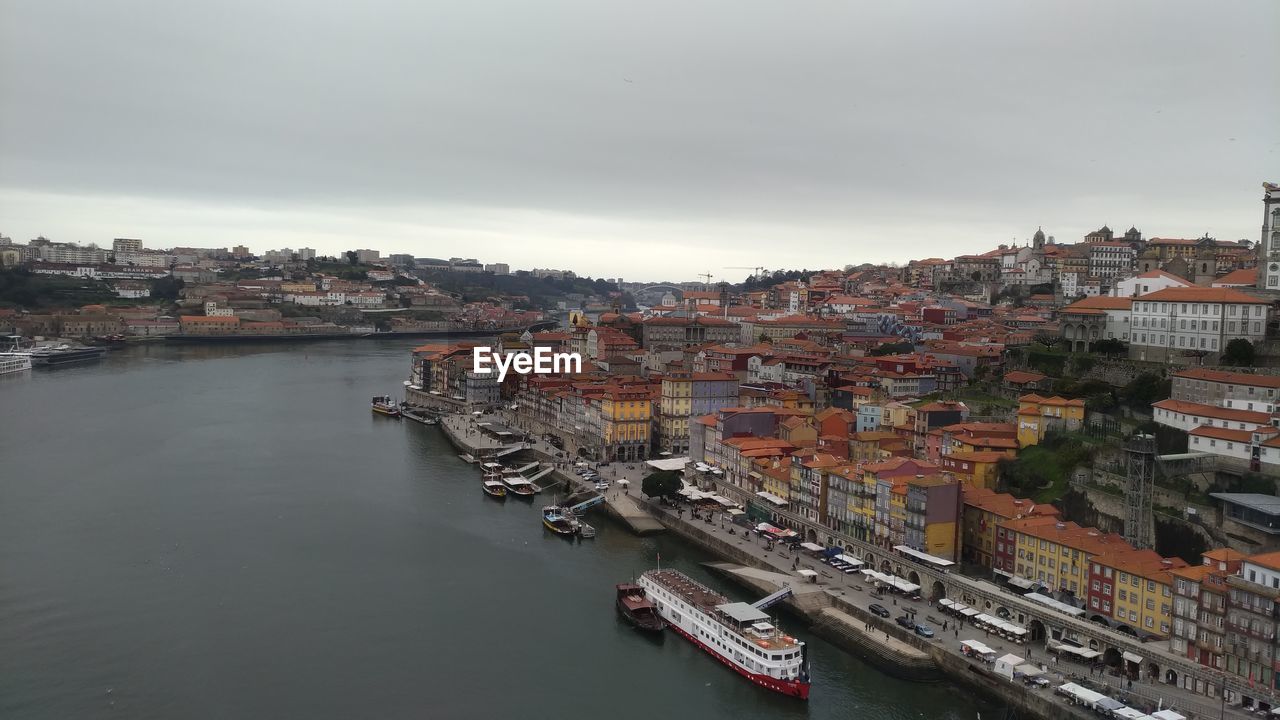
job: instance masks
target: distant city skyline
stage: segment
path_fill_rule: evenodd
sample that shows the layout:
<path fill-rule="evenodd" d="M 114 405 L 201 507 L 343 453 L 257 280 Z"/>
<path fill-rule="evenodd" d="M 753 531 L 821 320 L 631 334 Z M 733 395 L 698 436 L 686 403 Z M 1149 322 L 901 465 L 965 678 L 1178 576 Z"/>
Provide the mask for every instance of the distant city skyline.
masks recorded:
<path fill-rule="evenodd" d="M 1280 58 L 1271 34 L 1280 21 L 1280 5 L 1263 0 L 1211 5 L 1184 0 L 1113 3 L 1094 0 L 1055 6 L 996 0 L 977 6 L 942 2 L 823 6 L 649 3 L 620 23 L 617 9 L 562 2 L 441 5 L 379 0 L 358 9 L 316 11 L 311 3 L 281 0 L 267 13 L 219 0 L 196 16 L 187 5 L 141 0 L 126 14 L 108 6 L 51 0 L 0 9 L 0 101 L 13 110 L 0 119 L 0 231 L 19 241 L 38 235 L 81 243 L 140 236 L 157 245 L 311 247 L 328 254 L 362 246 L 421 256 L 471 255 L 520 267 L 567 267 L 592 276 L 746 275 L 725 266 L 815 268 L 981 252 L 1002 243 L 1027 241 L 1038 226 L 1066 243 L 1104 224 L 1153 236 L 1258 240 L 1259 184 L 1276 178 L 1280 108 L 1270 73 Z"/>

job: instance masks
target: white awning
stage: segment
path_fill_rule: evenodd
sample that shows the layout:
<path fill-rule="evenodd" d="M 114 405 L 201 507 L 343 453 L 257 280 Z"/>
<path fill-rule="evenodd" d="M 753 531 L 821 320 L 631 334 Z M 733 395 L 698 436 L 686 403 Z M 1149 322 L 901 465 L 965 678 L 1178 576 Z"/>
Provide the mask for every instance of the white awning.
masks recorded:
<path fill-rule="evenodd" d="M 1124 651 L 1122 654 L 1123 659 L 1127 661 L 1132 663 L 1139 664 L 1143 661 L 1142 657 L 1128 651 Z"/>
<path fill-rule="evenodd" d="M 788 501 L 774 494 L 765 491 L 761 491 L 756 493 L 757 496 L 776 506 L 785 506 L 789 504 Z"/>
<path fill-rule="evenodd" d="M 1010 585 L 1026 590 L 1031 590 L 1037 587 L 1037 583 L 1035 581 L 1017 576 L 1011 576 L 1008 581 Z"/>
<path fill-rule="evenodd" d="M 807 577 L 815 577 L 819 574 L 812 570 L 806 569 L 802 569 L 797 572 L 802 576 Z"/>
<path fill-rule="evenodd" d="M 801 543 L 801 547 L 807 550 L 814 552 L 821 552 L 826 549 L 822 546 L 815 543 L 805 542 Z"/>
<path fill-rule="evenodd" d="M 691 460 L 687 457 L 668 458 L 654 459 L 646 461 L 647 465 L 661 471 L 681 471 Z"/>
<path fill-rule="evenodd" d="M 835 556 L 836 560 L 854 567 L 860 567 L 865 564 L 856 558 L 845 554 L 839 554 Z"/>
<path fill-rule="evenodd" d="M 941 567 L 945 568 L 956 564 L 952 561 L 926 553 L 904 545 L 896 545 L 893 549 L 901 553 L 923 561 L 932 566 Z"/>

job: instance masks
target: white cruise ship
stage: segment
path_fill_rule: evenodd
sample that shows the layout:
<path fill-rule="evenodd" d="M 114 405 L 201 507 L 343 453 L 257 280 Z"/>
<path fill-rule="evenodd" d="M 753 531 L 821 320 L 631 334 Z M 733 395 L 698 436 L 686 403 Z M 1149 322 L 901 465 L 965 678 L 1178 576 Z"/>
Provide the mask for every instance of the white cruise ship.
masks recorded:
<path fill-rule="evenodd" d="M 769 615 L 751 604 L 732 601 L 675 570 L 649 570 L 641 575 L 639 582 L 663 619 L 678 633 L 757 685 L 800 699 L 808 699 L 810 684 L 809 668 L 805 644 L 793 637 L 786 635 L 771 623 Z"/>

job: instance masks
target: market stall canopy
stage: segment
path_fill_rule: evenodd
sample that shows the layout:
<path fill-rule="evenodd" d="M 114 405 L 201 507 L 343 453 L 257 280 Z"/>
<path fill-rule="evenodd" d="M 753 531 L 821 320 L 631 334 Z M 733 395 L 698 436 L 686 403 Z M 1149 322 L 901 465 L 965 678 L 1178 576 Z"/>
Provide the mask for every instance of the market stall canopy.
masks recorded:
<path fill-rule="evenodd" d="M 774 494 L 765 491 L 761 491 L 756 493 L 757 496 L 776 506 L 785 506 L 789 504 L 788 501 Z"/>
<path fill-rule="evenodd" d="M 678 457 L 654 459 L 646 461 L 647 465 L 661 471 L 681 471 L 690 461 L 690 457 Z"/>

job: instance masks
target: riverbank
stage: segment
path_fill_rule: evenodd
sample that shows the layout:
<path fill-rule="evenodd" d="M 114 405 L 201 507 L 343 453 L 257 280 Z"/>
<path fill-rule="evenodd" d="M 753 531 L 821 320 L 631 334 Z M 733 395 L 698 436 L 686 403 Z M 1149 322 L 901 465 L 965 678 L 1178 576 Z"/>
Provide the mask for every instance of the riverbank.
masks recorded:
<path fill-rule="evenodd" d="M 873 597 L 866 587 L 843 576 L 826 578 L 819 574 L 817 584 L 808 581 L 793 568 L 798 558 L 779 544 L 769 551 L 739 533 L 724 537 L 718 523 L 696 523 L 652 501 L 644 506 L 671 532 L 731 563 L 712 563 L 707 566 L 737 583 L 762 594 L 770 594 L 789 584 L 796 595 L 781 602 L 789 611 L 809 624 L 810 631 L 895 677 L 916 682 L 948 680 L 970 687 L 1018 712 L 1047 720 L 1097 720 L 1095 716 L 1054 696 L 1049 688 L 1037 689 L 996 676 L 987 665 L 978 663 L 947 647 L 948 642 L 958 642 L 965 633 L 947 624 L 945 631 L 929 614 L 933 604 L 894 596 Z M 935 627 L 935 637 L 926 639 L 900 627 L 890 618 L 877 617 L 865 608 L 874 601 L 894 611 L 905 611 Z M 747 572 L 733 568 L 734 564 L 763 572 Z M 1027 661 L 1034 663 L 1029 648 L 1023 648 Z M 808 558 L 800 566 L 809 568 Z"/>
<path fill-rule="evenodd" d="M 1034 688 L 994 675 L 989 667 L 959 654 L 960 631 L 930 615 L 932 603 L 888 595 L 876 596 L 869 588 L 808 558 L 791 555 L 782 544 L 769 551 L 737 531 L 733 536 L 718 523 L 697 522 L 639 494 L 638 484 L 644 467 L 615 464 L 601 470 L 608 476 L 628 479 L 636 495 L 618 490 L 616 484 L 606 493 L 605 511 L 635 534 L 649 534 L 643 520 L 728 562 L 707 564 L 708 570 L 763 596 L 790 585 L 795 593 L 782 604 L 813 633 L 895 678 L 920 683 L 955 682 L 974 689 L 1020 713 L 1048 720 L 1086 720 L 1094 716 L 1053 696 L 1051 689 Z M 479 431 L 476 423 L 486 421 L 483 416 L 451 414 L 443 416 L 440 426 L 455 449 L 478 457 L 508 447 Z M 558 465 L 550 476 L 568 492 L 592 491 L 592 487 L 576 476 L 564 454 L 535 437 L 522 436 L 520 452 Z M 892 618 L 876 617 L 866 607 L 876 601 L 897 614 L 905 612 L 934 627 L 936 637 L 925 639 L 897 625 Z M 798 572 L 797 560 L 819 573 L 818 583 L 807 582 Z M 1029 648 L 1017 649 L 1032 661 Z"/>

